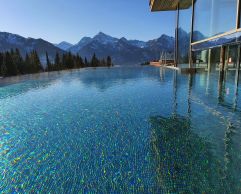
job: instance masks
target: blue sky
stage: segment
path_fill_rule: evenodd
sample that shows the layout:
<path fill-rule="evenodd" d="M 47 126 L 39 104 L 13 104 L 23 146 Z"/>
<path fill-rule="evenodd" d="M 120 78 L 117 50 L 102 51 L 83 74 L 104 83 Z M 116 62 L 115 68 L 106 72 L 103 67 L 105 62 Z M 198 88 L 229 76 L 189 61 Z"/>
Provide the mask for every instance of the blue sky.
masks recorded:
<path fill-rule="evenodd" d="M 105 33 L 119 38 L 124 36 L 128 39 L 132 39 L 147 40 L 159 37 L 163 33 L 174 36 L 175 16 L 174 12 L 163 12 L 151 13 L 149 9 L 149 0 L 0 0 L 1 4 L 0 9 L 0 31 L 4 31 L 21 35 L 25 37 L 42 38 L 51 42 L 56 43 L 63 41 L 74 43 L 78 42 L 83 36 L 93 36 L 101 31 Z"/>

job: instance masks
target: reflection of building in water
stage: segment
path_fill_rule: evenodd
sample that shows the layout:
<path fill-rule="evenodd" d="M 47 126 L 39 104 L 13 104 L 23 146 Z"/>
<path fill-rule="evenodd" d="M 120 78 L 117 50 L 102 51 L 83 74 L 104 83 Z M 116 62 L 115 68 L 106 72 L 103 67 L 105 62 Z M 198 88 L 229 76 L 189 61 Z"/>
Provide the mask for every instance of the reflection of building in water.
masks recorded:
<path fill-rule="evenodd" d="M 165 79 L 164 80 L 165 76 L 165 69 L 161 67 L 160 70 L 160 77 L 161 81 L 164 81 Z"/>
<path fill-rule="evenodd" d="M 239 69 L 237 69 L 233 72 L 225 71 L 222 73 L 220 73 L 219 80 L 219 87 L 218 85 L 219 94 L 218 98 L 219 100 L 219 104 L 233 110 L 234 111 L 241 111 L 241 110 L 239 110 L 241 107 L 238 108 L 239 92 Z"/>
<path fill-rule="evenodd" d="M 159 190 L 168 193 L 239 193 L 241 188 L 240 179 L 241 166 L 240 165 L 241 161 L 240 150 L 238 150 L 240 143 L 237 142 L 240 135 L 237 135 L 237 130 L 234 125 L 228 122 L 224 135 L 220 140 L 224 147 L 224 155 L 217 155 L 218 150 L 214 151 L 213 142 L 205 138 L 198 135 L 193 128 L 196 125 L 192 119 L 192 96 L 193 76 L 188 76 L 188 83 L 189 87 L 187 97 L 187 114 L 183 116 L 180 116 L 184 114 L 179 114 L 178 89 L 178 79 L 175 71 L 173 79 L 173 110 L 171 115 L 163 116 L 157 115 L 150 117 L 151 133 L 151 143 L 153 163 L 155 164 L 157 181 L 159 186 Z M 213 109 L 211 108 L 206 111 L 213 111 Z"/>
<path fill-rule="evenodd" d="M 241 156 L 236 154 L 240 152 L 241 147 L 237 148 L 232 145 L 236 144 L 236 141 L 235 143 L 236 130 L 234 126 L 230 125 L 227 129 L 225 133 L 224 142 L 225 146 L 224 165 L 224 179 L 226 184 L 234 185 L 234 188 L 230 188 L 229 192 L 231 193 L 235 193 L 235 190 L 238 194 L 238 188 L 240 193 L 241 189 L 238 185 L 240 185 L 240 176 L 239 172 L 241 172 Z M 241 138 L 241 137 L 239 134 L 239 142 Z M 235 150 L 238 149 L 240 150 Z"/>
<path fill-rule="evenodd" d="M 216 158 L 212 154 L 211 149 L 211 145 L 194 133 L 192 131 L 190 127 L 190 120 L 187 118 L 179 116 L 174 116 L 167 118 L 158 116 L 150 118 L 152 132 L 152 136 L 151 144 L 153 152 L 153 157 L 156 164 L 158 186 L 159 185 L 161 190 L 163 190 L 168 193 L 200 193 L 204 192 L 208 193 L 212 193 L 220 188 L 224 189 L 222 183 L 218 181 L 223 176 L 221 173 L 221 167 Z"/>

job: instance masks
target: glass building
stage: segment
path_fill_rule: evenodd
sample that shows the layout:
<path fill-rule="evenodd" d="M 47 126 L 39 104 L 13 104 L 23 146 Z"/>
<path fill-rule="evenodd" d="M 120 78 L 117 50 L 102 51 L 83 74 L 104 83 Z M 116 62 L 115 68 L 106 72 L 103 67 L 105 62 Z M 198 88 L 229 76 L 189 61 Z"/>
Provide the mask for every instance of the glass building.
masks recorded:
<path fill-rule="evenodd" d="M 179 67 L 188 67 L 203 70 L 209 72 L 220 72 L 224 71 L 230 74 L 239 76 L 241 55 L 240 56 L 241 44 L 241 16 L 240 12 L 241 0 L 150 0 L 150 5 L 151 11 L 175 11 L 176 15 L 176 32 L 175 61 L 175 65 Z"/>

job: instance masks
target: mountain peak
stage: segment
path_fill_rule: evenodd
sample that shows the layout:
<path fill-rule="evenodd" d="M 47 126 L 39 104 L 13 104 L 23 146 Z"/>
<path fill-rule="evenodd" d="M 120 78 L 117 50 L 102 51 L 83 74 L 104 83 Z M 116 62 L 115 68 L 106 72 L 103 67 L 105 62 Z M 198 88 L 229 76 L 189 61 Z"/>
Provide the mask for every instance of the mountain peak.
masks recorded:
<path fill-rule="evenodd" d="M 163 34 L 158 38 L 161 39 L 167 39 L 174 38 L 165 34 Z"/>
<path fill-rule="evenodd" d="M 124 37 L 123 37 L 119 39 L 122 41 L 129 41 Z"/>
<path fill-rule="evenodd" d="M 118 41 L 118 39 L 108 35 L 102 32 L 100 32 L 92 38 L 94 39 L 92 40 L 97 41 L 103 44 L 112 44 Z"/>
<path fill-rule="evenodd" d="M 108 36 L 108 35 L 100 31 L 96 36 Z"/>
<path fill-rule="evenodd" d="M 58 44 L 68 44 L 72 45 L 72 44 L 66 41 L 63 41 Z"/>
<path fill-rule="evenodd" d="M 89 37 L 83 37 L 77 44 L 77 45 L 80 44 L 90 41 L 92 39 Z"/>
<path fill-rule="evenodd" d="M 113 37 L 102 32 L 100 32 L 94 36 L 94 38 L 99 37 L 103 38 L 108 37 L 109 38 L 113 38 Z"/>
<path fill-rule="evenodd" d="M 63 41 L 58 44 L 56 44 L 54 45 L 61 49 L 66 51 L 67 50 L 74 45 L 72 45 L 72 44 L 65 41 Z"/>

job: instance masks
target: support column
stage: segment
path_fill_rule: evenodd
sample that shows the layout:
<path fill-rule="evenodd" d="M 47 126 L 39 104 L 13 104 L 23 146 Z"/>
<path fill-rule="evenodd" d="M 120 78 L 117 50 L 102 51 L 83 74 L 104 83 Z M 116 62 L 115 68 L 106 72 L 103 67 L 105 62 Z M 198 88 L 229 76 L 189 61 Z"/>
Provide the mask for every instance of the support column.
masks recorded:
<path fill-rule="evenodd" d="M 235 79 L 235 84 L 237 88 L 239 83 L 239 79 L 240 73 L 239 74 L 240 71 L 241 57 L 241 45 L 238 45 L 238 54 L 237 65 Z"/>
<path fill-rule="evenodd" d="M 173 99 L 174 99 L 173 102 L 174 100 L 173 107 L 173 115 L 176 116 L 177 114 L 178 105 L 177 98 L 177 92 L 178 88 L 177 84 L 178 86 L 177 79 L 177 71 L 173 71 L 173 96 L 174 94 Z"/>
<path fill-rule="evenodd" d="M 236 29 L 240 28 L 240 10 L 241 4 L 240 0 L 237 0 L 237 8 L 236 21 Z"/>
<path fill-rule="evenodd" d="M 194 0 L 192 0 L 192 13 L 191 22 L 191 26 L 190 41 L 189 56 L 189 68 L 192 68 L 193 66 L 193 58 L 192 53 L 193 55 L 192 48 L 192 44 L 191 46 L 193 39 L 193 35 L 194 21 Z"/>
<path fill-rule="evenodd" d="M 220 64 L 220 72 L 224 73 L 222 72 L 224 72 L 225 64 L 225 58 L 226 50 L 225 46 L 222 46 L 221 49 Z"/>
<path fill-rule="evenodd" d="M 208 73 L 212 72 L 211 71 L 211 54 L 212 50 L 210 48 L 208 51 Z"/>
<path fill-rule="evenodd" d="M 191 95 L 192 91 L 193 79 L 193 75 L 191 74 L 189 74 L 188 85 L 189 86 L 188 89 L 188 117 L 190 120 L 191 116 Z"/>
<path fill-rule="evenodd" d="M 238 91 L 239 93 L 238 89 L 239 81 L 240 71 L 241 55 L 241 45 L 238 45 L 238 53 L 237 64 L 235 78 L 235 90 L 234 97 L 233 110 L 236 111 L 238 104 Z"/>
<path fill-rule="evenodd" d="M 175 38 L 175 67 L 177 67 L 178 61 L 178 42 L 179 38 L 178 37 L 178 33 L 179 19 L 179 2 L 177 5 L 176 19 L 176 23 Z"/>
<path fill-rule="evenodd" d="M 224 75 L 225 61 L 226 47 L 222 46 L 221 48 L 220 63 L 219 81 L 218 88 L 219 98 L 218 96 L 219 102 L 221 102 L 223 101 L 223 89 Z"/>

